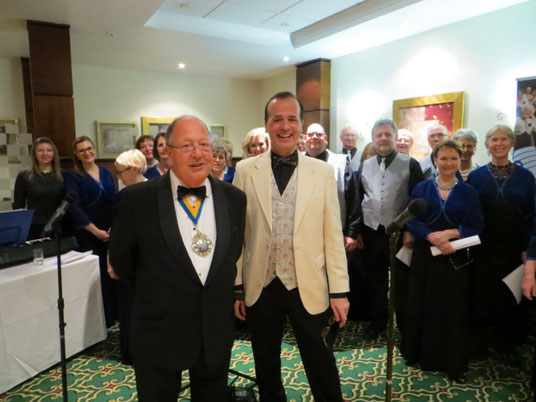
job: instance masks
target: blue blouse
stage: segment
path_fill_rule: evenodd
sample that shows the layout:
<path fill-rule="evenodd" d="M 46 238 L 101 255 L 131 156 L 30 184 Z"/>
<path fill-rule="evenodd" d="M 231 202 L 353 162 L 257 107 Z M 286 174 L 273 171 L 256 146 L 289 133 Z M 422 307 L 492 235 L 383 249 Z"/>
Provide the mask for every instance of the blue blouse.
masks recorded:
<path fill-rule="evenodd" d="M 92 223 L 102 230 L 108 230 L 112 223 L 114 207 L 118 194 L 112 174 L 105 168 L 99 166 L 99 176 L 100 182 L 97 182 L 92 176 L 86 173 L 82 174 L 73 171 L 67 172 L 64 177 L 66 194 L 73 192 L 77 194 L 78 199 L 71 204 L 70 212 L 75 225 L 75 229 L 79 230 Z"/>
<path fill-rule="evenodd" d="M 500 182 L 494 179 L 490 170 L 489 165 L 484 165 L 470 173 L 468 178 L 467 183 L 473 186 L 478 192 L 485 217 L 496 201 L 501 202 L 516 212 L 527 225 L 525 228 L 515 228 L 520 232 L 525 232 L 529 238 L 528 255 L 527 259 L 536 259 L 536 185 L 534 175 L 528 170 L 518 165 L 515 165 L 510 177 Z"/>
<path fill-rule="evenodd" d="M 408 222 L 407 227 L 414 236 L 417 241 L 425 241 L 428 235 L 435 231 L 443 229 L 445 220 L 451 228 L 457 228 L 462 237 L 468 237 L 480 234 L 484 226 L 484 222 L 478 195 L 475 189 L 464 182 L 460 180 L 456 186 L 452 189 L 446 200 L 442 200 L 434 178 L 417 184 L 411 193 L 411 199 L 422 198 L 427 201 L 427 208 L 425 212 L 418 215 L 415 219 Z"/>
<path fill-rule="evenodd" d="M 234 178 L 235 171 L 235 167 L 229 166 L 226 171 L 223 178 L 223 181 L 227 182 L 232 183 L 232 182 Z"/>
<path fill-rule="evenodd" d="M 158 169 L 158 165 L 156 165 L 148 169 L 147 170 L 143 176 L 149 180 L 155 177 L 159 177 L 161 175 Z"/>

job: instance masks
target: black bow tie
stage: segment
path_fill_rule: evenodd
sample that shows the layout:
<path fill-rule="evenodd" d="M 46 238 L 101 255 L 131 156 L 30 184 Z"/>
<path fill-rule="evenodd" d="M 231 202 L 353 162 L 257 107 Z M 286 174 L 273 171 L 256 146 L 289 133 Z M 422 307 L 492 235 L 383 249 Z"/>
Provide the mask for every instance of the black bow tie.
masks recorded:
<path fill-rule="evenodd" d="M 181 199 L 186 196 L 191 194 L 197 197 L 202 200 L 206 197 L 206 188 L 205 186 L 201 186 L 196 188 L 192 188 L 181 186 L 179 185 L 177 190 L 178 198 Z"/>
<path fill-rule="evenodd" d="M 277 168 L 278 167 L 283 165 L 287 165 L 292 167 L 296 167 L 297 165 L 298 160 L 298 156 L 297 152 L 295 152 L 291 155 L 286 157 L 281 157 L 273 153 L 272 154 L 271 156 L 272 166 Z"/>

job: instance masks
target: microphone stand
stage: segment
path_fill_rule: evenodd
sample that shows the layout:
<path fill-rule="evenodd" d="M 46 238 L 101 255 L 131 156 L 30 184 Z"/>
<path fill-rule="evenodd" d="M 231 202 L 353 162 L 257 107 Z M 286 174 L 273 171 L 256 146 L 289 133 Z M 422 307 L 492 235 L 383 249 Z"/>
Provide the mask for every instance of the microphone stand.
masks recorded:
<path fill-rule="evenodd" d="M 388 317 L 387 340 L 387 359 L 386 382 L 386 394 L 385 401 L 391 402 L 392 398 L 392 381 L 394 342 L 394 301 L 393 278 L 393 272 L 396 259 L 397 245 L 399 241 L 401 231 L 398 227 L 390 236 L 390 257 L 388 297 Z"/>
<path fill-rule="evenodd" d="M 65 326 L 66 326 L 64 318 L 64 303 L 62 285 L 61 251 L 61 236 L 62 234 L 60 225 L 59 224 L 54 227 L 54 236 L 57 242 L 57 267 L 58 289 L 58 302 L 57 302 L 59 322 L 60 346 L 61 365 L 63 401 L 68 402 L 67 374 L 66 359 L 65 334 Z"/>

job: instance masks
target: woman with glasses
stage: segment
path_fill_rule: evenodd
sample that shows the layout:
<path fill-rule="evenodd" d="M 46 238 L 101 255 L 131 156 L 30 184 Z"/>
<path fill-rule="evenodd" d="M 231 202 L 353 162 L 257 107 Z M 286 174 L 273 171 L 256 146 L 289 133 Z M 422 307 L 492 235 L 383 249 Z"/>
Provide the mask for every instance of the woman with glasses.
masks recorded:
<path fill-rule="evenodd" d="M 467 346 L 470 330 L 470 312 L 472 267 L 473 263 L 470 249 L 455 251 L 451 244 L 452 240 L 479 234 L 483 226 L 483 220 L 478 195 L 476 190 L 455 176 L 460 164 L 461 150 L 458 144 L 452 140 L 446 140 L 434 145 L 433 154 L 439 172 L 437 177 L 417 184 L 411 194 L 412 199 L 423 198 L 427 203 L 427 210 L 408 223 L 407 227 L 414 238 L 411 270 L 409 275 L 406 323 L 401 342 L 401 351 L 408 364 L 418 364 L 422 370 L 439 371 L 444 372 L 452 379 L 463 381 L 468 363 L 468 350 Z M 431 246 L 438 248 L 441 254 L 435 257 L 431 253 Z"/>
<path fill-rule="evenodd" d="M 72 203 L 70 210 L 74 224 L 80 251 L 93 250 L 94 254 L 98 255 L 101 273 L 101 281 L 106 322 L 107 326 L 112 325 L 117 317 L 116 295 L 114 282 L 107 274 L 107 246 L 109 238 L 109 230 L 112 223 L 113 211 L 117 196 L 117 191 L 112 174 L 106 168 L 98 166 L 95 162 L 95 146 L 90 138 L 83 136 L 75 139 L 73 143 L 74 159 L 74 171 L 65 174 L 65 185 L 66 193 L 72 192 L 78 194 L 78 199 Z"/>
<path fill-rule="evenodd" d="M 61 202 L 64 197 L 64 185 L 62 173 L 60 169 L 59 158 L 58 152 L 53 142 L 48 137 L 42 137 L 35 140 L 30 151 L 31 159 L 31 168 L 18 174 L 15 182 L 14 193 L 13 209 L 21 209 L 26 208 L 35 210 L 29 234 L 27 239 L 35 239 L 40 237 L 42 230 Z"/>
<path fill-rule="evenodd" d="M 485 222 L 485 227 L 481 236 L 482 245 L 475 275 L 475 340 L 478 357 L 486 357 L 489 346 L 493 347 L 507 363 L 514 363 L 516 359 L 515 346 L 519 339 L 520 312 L 517 304 L 502 280 L 513 270 L 523 264 L 526 258 L 536 259 L 536 252 L 530 252 L 530 243 L 534 244 L 534 234 L 535 196 L 536 187 L 534 177 L 530 171 L 509 161 L 510 150 L 514 146 L 516 138 L 511 128 L 503 125 L 496 125 L 487 132 L 485 139 L 485 145 L 491 156 L 491 162 L 470 173 L 468 181 L 478 192 L 482 206 Z"/>
<path fill-rule="evenodd" d="M 166 140 L 165 133 L 159 133 L 154 140 L 153 154 L 158 163 L 152 167 L 148 168 L 144 175 L 147 179 L 160 176 L 166 173 L 170 167 L 170 163 L 166 148 Z"/>

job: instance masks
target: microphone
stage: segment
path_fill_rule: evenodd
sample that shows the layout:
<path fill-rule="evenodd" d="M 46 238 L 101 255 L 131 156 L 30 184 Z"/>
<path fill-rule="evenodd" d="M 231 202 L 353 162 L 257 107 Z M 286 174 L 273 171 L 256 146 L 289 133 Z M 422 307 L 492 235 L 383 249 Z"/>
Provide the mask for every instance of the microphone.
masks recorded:
<path fill-rule="evenodd" d="M 50 235 L 54 228 L 61 220 L 65 214 L 70 204 L 78 199 L 77 194 L 73 192 L 69 192 L 66 196 L 49 220 L 41 233 L 41 237 L 47 237 Z"/>
<path fill-rule="evenodd" d="M 390 236 L 398 230 L 401 230 L 404 225 L 409 221 L 415 218 L 416 215 L 422 212 L 425 212 L 427 208 L 427 201 L 421 198 L 419 198 L 410 202 L 405 210 L 396 217 L 392 223 L 387 226 L 385 233 Z"/>

